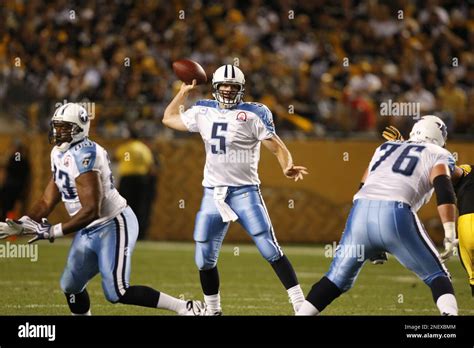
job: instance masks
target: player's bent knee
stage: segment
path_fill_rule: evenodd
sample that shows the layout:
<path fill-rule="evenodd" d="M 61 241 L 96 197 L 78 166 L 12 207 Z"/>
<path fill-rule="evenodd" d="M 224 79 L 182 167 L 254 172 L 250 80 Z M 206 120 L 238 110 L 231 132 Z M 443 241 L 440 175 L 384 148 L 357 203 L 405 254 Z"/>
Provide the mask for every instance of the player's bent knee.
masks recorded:
<path fill-rule="evenodd" d="M 257 247 L 261 254 L 268 262 L 272 263 L 278 261 L 283 255 L 279 248 L 274 241 L 271 236 L 271 232 L 267 231 L 258 236 L 254 237 L 254 241 Z"/>
<path fill-rule="evenodd" d="M 74 279 L 73 275 L 69 271 L 65 271 L 62 276 L 60 282 L 60 286 L 61 290 L 65 293 L 72 294 L 76 294 L 82 292 L 84 288 L 84 284 L 78 284 Z"/>
<path fill-rule="evenodd" d="M 107 301 L 113 304 L 118 303 L 120 299 L 120 295 L 115 288 L 115 287 L 112 280 L 112 282 L 108 282 L 103 280 L 102 282 L 102 286 L 105 297 Z"/>
<path fill-rule="evenodd" d="M 196 265 L 199 270 L 207 270 L 216 267 L 217 263 L 217 259 L 215 259 L 211 257 L 200 254 L 201 255 L 196 254 L 196 258 L 195 261 Z"/>

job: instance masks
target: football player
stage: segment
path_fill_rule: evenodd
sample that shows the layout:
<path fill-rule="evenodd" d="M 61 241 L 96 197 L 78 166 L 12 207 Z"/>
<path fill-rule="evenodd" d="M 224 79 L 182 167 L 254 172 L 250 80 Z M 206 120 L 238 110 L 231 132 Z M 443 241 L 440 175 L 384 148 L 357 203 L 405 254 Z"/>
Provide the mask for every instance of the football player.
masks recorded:
<path fill-rule="evenodd" d="M 444 148 L 447 135 L 446 127 L 442 120 L 435 116 L 424 116 L 413 127 L 408 141 L 388 141 L 378 147 L 362 179 L 361 188 L 354 197 L 354 202 L 341 240 L 328 272 L 320 281 L 314 284 L 297 315 L 317 315 L 335 299 L 352 287 L 365 261 L 378 254 L 387 252 L 395 256 L 400 263 L 413 272 L 430 287 L 434 300 L 442 315 L 458 315 L 457 303 L 449 273 L 442 262 L 451 256 L 456 245 L 455 216 L 456 218 L 455 194 L 451 179 L 451 175 L 454 170 L 454 157 Z M 445 251 L 440 255 L 425 230 L 416 213 L 431 197 L 434 190 L 436 194 L 439 214 L 445 231 Z M 364 251 L 364 257 L 354 257 L 351 248 L 362 247 Z"/>
<path fill-rule="evenodd" d="M 103 290 L 108 301 L 118 303 L 171 310 L 181 315 L 204 315 L 206 310 L 202 302 L 180 300 L 146 286 L 129 286 L 132 255 L 138 235 L 138 222 L 136 216 L 125 200 L 115 188 L 106 150 L 88 138 L 90 120 L 86 109 L 76 103 L 67 103 L 56 110 L 51 122 L 50 140 L 55 145 L 51 153 L 51 164 L 52 176 L 41 198 L 35 203 L 30 211 L 18 221 L 8 221 L 2 224 L 3 235 L 32 233 L 36 235 L 29 243 L 39 240 L 48 240 L 52 242 L 56 239 L 76 232 L 69 254 L 66 267 L 61 278 L 60 285 L 73 315 L 90 315 L 90 302 L 86 285 L 97 273 L 101 273 Z M 62 199 L 71 219 L 52 225 L 45 219 Z"/>
<path fill-rule="evenodd" d="M 458 223 L 458 229 L 459 247 L 461 262 L 467 273 L 472 295 L 474 298 L 474 175 L 472 172 L 473 165 L 463 164 L 456 167 L 452 177 L 457 198 L 457 204 L 459 212 Z M 384 138 L 388 140 L 404 140 L 401 134 L 394 126 L 389 126 L 383 133 Z"/>
<path fill-rule="evenodd" d="M 190 108 L 182 113 L 179 108 L 184 104 L 190 91 L 195 87 L 196 80 L 190 86 L 183 83 L 178 93 L 166 108 L 163 121 L 166 126 L 179 131 L 199 132 L 204 142 L 206 154 L 206 160 L 203 179 L 204 193 L 200 209 L 195 218 L 194 239 L 196 243 L 195 258 L 209 315 L 222 315 L 217 262 L 221 246 L 231 221 L 238 221 L 252 238 L 262 256 L 269 262 L 287 291 L 296 313 L 304 297 L 291 263 L 280 248 L 260 191 L 260 182 L 257 170 L 261 143 L 275 155 L 285 176 L 296 181 L 303 179 L 303 175 L 308 173 L 306 167 L 294 165 L 291 154 L 281 139 L 276 134 L 271 112 L 264 104 L 243 102 L 245 83 L 244 73 L 237 67 L 232 65 L 223 65 L 214 72 L 212 80 L 212 93 L 215 100 L 199 100 Z"/>

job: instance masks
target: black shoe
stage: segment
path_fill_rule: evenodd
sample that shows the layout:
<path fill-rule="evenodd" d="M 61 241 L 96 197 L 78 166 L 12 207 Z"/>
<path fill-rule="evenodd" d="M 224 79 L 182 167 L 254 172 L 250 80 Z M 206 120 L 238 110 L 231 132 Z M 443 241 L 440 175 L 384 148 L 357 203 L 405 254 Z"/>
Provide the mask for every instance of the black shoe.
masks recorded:
<path fill-rule="evenodd" d="M 388 259 L 387 254 L 386 252 L 382 252 L 368 259 L 372 262 L 371 263 L 375 265 L 380 264 L 384 264 Z"/>

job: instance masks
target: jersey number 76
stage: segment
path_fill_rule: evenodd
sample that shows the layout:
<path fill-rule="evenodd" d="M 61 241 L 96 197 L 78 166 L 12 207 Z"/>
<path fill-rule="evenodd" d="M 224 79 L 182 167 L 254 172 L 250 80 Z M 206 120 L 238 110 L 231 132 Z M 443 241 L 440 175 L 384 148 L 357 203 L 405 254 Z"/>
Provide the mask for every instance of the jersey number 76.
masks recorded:
<path fill-rule="evenodd" d="M 409 145 L 403 150 L 394 163 L 392 167 L 392 171 L 406 176 L 410 176 L 412 175 L 419 160 L 419 157 L 415 155 L 410 155 L 410 153 L 413 149 L 416 153 L 421 153 L 425 148 L 425 146 L 419 145 Z M 370 171 L 373 171 L 384 161 L 398 148 L 403 144 L 389 143 L 385 143 L 379 148 L 386 151 L 372 167 Z"/>

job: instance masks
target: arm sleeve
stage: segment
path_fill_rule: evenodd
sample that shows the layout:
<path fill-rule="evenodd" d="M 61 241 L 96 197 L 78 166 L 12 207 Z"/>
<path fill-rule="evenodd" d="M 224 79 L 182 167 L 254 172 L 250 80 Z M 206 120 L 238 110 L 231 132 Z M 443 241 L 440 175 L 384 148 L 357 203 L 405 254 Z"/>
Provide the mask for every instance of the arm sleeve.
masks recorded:
<path fill-rule="evenodd" d="M 254 129 L 255 135 L 258 140 L 263 140 L 268 139 L 272 137 L 276 134 L 273 119 L 272 113 L 267 107 L 262 105 L 261 108 L 258 113 L 258 117 L 255 121 L 254 125 Z"/>
<path fill-rule="evenodd" d="M 199 130 L 196 118 L 199 111 L 199 107 L 195 106 L 193 106 L 184 112 L 180 113 L 180 116 L 182 121 L 190 133 L 191 132 L 199 132 Z"/>

